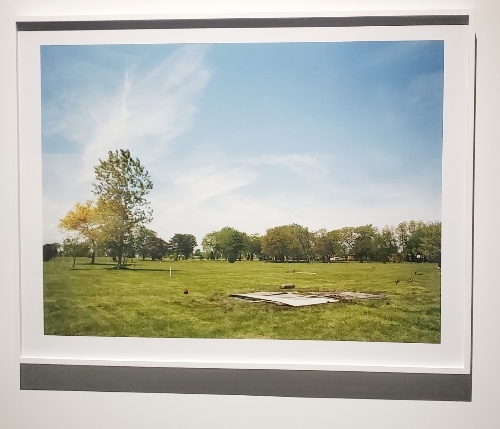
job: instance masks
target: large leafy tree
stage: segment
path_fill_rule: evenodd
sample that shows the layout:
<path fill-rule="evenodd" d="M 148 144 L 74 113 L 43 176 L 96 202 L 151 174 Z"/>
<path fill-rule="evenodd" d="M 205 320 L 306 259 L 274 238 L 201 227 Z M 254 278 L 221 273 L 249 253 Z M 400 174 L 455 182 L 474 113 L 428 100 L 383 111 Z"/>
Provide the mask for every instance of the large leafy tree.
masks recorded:
<path fill-rule="evenodd" d="M 203 250 L 207 258 L 212 260 L 216 259 L 218 260 L 222 253 L 221 244 L 220 242 L 219 231 L 215 231 L 208 233 L 204 236 L 202 240 L 202 244 Z"/>
<path fill-rule="evenodd" d="M 169 245 L 175 253 L 175 257 L 177 261 L 179 255 L 183 255 L 186 259 L 190 257 L 193 253 L 194 249 L 197 245 L 196 237 L 191 234 L 183 234 L 177 233 L 170 239 Z"/>
<path fill-rule="evenodd" d="M 45 262 L 57 256 L 59 252 L 60 244 L 56 243 L 52 243 L 50 244 L 48 243 L 43 245 L 43 261 Z"/>
<path fill-rule="evenodd" d="M 143 261 L 145 258 L 152 255 L 152 248 L 156 245 L 158 238 L 156 232 L 145 227 L 142 226 L 137 229 L 135 236 L 135 251 L 141 256 Z"/>
<path fill-rule="evenodd" d="M 408 235 L 406 253 L 406 259 L 410 261 L 414 261 L 417 254 L 421 253 L 420 248 L 426 225 L 424 222 L 411 220 L 407 223 L 408 225 Z"/>
<path fill-rule="evenodd" d="M 333 248 L 332 241 L 329 236 L 328 231 L 324 228 L 314 231 L 314 245 L 313 250 L 316 256 L 320 258 L 322 261 L 327 262 L 329 261 L 331 256 L 334 252 Z"/>
<path fill-rule="evenodd" d="M 293 238 L 295 246 L 296 254 L 295 256 L 298 258 L 303 258 L 309 263 L 314 257 L 313 251 L 315 235 L 307 229 L 309 228 L 296 224 L 292 224 L 288 226 L 288 227 Z"/>
<path fill-rule="evenodd" d="M 152 260 L 159 260 L 161 261 L 167 254 L 171 249 L 171 245 L 159 237 L 155 237 L 152 241 L 152 244 L 149 250 L 149 256 L 150 256 Z"/>
<path fill-rule="evenodd" d="M 339 257 L 345 257 L 346 255 L 344 248 L 343 235 L 340 230 L 335 230 L 328 232 L 328 238 L 330 241 L 332 246 L 333 254 Z"/>
<path fill-rule="evenodd" d="M 385 225 L 377 235 L 375 239 L 375 250 L 374 254 L 376 260 L 382 262 L 386 262 L 390 260 L 391 256 L 395 255 L 398 249 L 396 233 L 394 228 Z"/>
<path fill-rule="evenodd" d="M 262 239 L 262 251 L 263 255 L 279 261 L 283 261 L 294 254 L 296 246 L 296 242 L 290 230 L 289 226 L 280 226 L 268 229 Z"/>
<path fill-rule="evenodd" d="M 218 233 L 218 242 L 223 255 L 229 262 L 233 262 L 237 259 L 241 259 L 241 253 L 247 245 L 248 238 L 246 234 L 234 228 L 230 227 L 223 227 Z"/>
<path fill-rule="evenodd" d="M 373 259 L 373 255 L 375 251 L 377 232 L 375 228 L 370 224 L 355 228 L 354 232 L 355 236 L 354 242 L 351 248 L 351 253 L 354 254 L 357 260 L 362 261 L 368 259 L 368 258 Z"/>
<path fill-rule="evenodd" d="M 206 255 L 210 259 L 217 259 L 221 256 L 225 257 L 228 261 L 233 262 L 237 259 L 241 259 L 241 253 L 245 250 L 249 253 L 249 258 L 253 258 L 253 254 L 257 253 L 260 249 L 257 242 L 258 241 L 256 237 L 251 238 L 245 233 L 237 230 L 231 227 L 225 227 L 220 230 L 211 232 L 205 235 L 202 240 L 202 246 Z"/>
<path fill-rule="evenodd" d="M 136 229 L 132 245 L 128 251 L 129 256 L 133 258 L 137 253 L 144 261 L 148 256 L 153 260 L 159 260 L 161 261 L 171 248 L 167 242 L 158 236 L 156 232 L 145 227 L 143 226 Z"/>
<path fill-rule="evenodd" d="M 93 185 L 93 192 L 98 198 L 97 204 L 103 236 L 107 239 L 110 249 L 116 257 L 118 269 L 124 268 L 123 263 L 126 250 L 131 247 L 136 232 L 138 228 L 151 221 L 153 213 L 145 196 L 153 189 L 153 184 L 147 172 L 138 159 L 134 159 L 128 150 L 109 151 L 107 160 L 99 160 L 99 164 L 95 168 L 96 179 Z"/>
<path fill-rule="evenodd" d="M 437 262 L 439 265 L 441 262 L 441 222 L 434 222 L 426 224 L 422 228 L 422 238 L 420 244 L 419 251 L 426 257 L 429 262 Z"/>
<path fill-rule="evenodd" d="M 340 243 L 342 250 L 342 252 L 346 257 L 353 254 L 353 248 L 356 241 L 357 235 L 358 237 L 357 231 L 355 227 L 344 227 L 339 230 L 337 230 L 339 235 Z"/>

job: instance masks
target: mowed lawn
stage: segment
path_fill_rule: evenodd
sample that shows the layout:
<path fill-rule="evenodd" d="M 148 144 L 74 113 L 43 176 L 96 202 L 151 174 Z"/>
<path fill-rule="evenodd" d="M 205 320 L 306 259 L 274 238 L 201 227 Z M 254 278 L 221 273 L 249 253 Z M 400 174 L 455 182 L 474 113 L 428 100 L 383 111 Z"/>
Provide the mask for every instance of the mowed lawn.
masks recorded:
<path fill-rule="evenodd" d="M 127 270 L 116 270 L 110 258 L 97 258 L 97 265 L 91 266 L 88 258 L 78 258 L 75 268 L 71 268 L 71 258 L 58 257 L 44 263 L 44 314 L 46 335 L 195 338 L 237 338 L 290 339 L 440 343 L 440 274 L 436 264 L 350 263 L 278 263 L 255 261 L 238 261 L 232 264 L 225 261 L 192 260 L 182 261 L 143 261 L 136 259 Z M 381 293 L 387 294 L 384 299 L 352 303 L 335 303 L 301 307 L 280 306 L 269 303 L 257 303 L 231 298 L 230 294 L 257 291 L 277 291 L 282 283 L 294 283 L 298 292 L 323 291 L 351 291 Z"/>

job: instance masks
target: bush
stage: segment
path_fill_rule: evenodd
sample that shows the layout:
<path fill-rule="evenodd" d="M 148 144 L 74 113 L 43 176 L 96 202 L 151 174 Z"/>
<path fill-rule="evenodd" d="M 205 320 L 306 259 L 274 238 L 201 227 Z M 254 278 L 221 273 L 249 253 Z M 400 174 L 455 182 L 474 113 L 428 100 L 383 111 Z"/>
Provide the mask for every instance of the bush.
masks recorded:
<path fill-rule="evenodd" d="M 233 254 L 229 254 L 227 258 L 228 262 L 230 263 L 234 263 L 236 260 L 236 256 Z"/>

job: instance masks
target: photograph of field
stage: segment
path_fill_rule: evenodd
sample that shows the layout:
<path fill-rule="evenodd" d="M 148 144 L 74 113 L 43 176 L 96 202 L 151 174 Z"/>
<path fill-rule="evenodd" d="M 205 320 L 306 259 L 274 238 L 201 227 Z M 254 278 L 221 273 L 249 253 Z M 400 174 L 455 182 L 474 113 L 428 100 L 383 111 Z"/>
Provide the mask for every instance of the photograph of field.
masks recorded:
<path fill-rule="evenodd" d="M 394 41 L 382 42 L 261 43 L 41 46 L 41 66 L 43 206 L 43 283 L 45 335 L 169 338 L 234 338 L 439 343 L 441 338 L 441 195 L 444 45 L 442 41 Z"/>

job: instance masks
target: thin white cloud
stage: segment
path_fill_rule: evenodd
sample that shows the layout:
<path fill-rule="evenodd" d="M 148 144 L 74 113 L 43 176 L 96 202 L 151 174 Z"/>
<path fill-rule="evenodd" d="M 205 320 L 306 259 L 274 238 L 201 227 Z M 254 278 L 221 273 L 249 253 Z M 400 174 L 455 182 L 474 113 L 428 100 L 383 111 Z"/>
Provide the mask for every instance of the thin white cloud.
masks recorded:
<path fill-rule="evenodd" d="M 146 165 L 169 152 L 169 143 L 176 137 L 184 133 L 192 126 L 196 109 L 196 100 L 209 81 L 210 74 L 203 64 L 205 49 L 198 46 L 186 46 L 180 49 L 154 69 L 143 75 L 137 71 L 129 71 L 125 74 L 121 90 L 110 100 L 96 100 L 98 115 L 94 134 L 85 145 L 84 160 L 84 181 L 93 176 L 93 168 L 97 159 L 105 157 L 108 151 L 118 148 L 127 148 Z"/>
<path fill-rule="evenodd" d="M 399 41 L 401 42 L 386 44 L 386 46 L 376 50 L 377 51 L 371 54 L 367 54 L 363 57 L 363 61 L 356 62 L 356 69 L 361 70 L 372 70 L 382 65 L 393 63 L 395 61 L 399 61 L 401 57 L 416 56 L 421 52 L 423 52 L 432 41 L 420 41 L 416 43 L 412 41 Z"/>
<path fill-rule="evenodd" d="M 324 164 L 326 158 L 332 159 L 332 156 L 327 154 L 318 155 L 312 154 L 303 154 L 291 153 L 293 154 L 273 155 L 264 155 L 250 160 L 247 162 L 258 166 L 267 165 L 284 167 L 297 174 L 310 178 L 316 177 L 327 172 L 328 170 Z"/>
<path fill-rule="evenodd" d="M 173 184 L 177 187 L 179 193 L 184 196 L 183 200 L 191 199 L 193 201 L 199 202 L 221 195 L 236 191 L 240 188 L 249 185 L 257 176 L 257 172 L 248 169 L 243 167 L 233 167 L 223 170 L 218 165 L 212 164 L 194 169 L 176 179 Z"/>
<path fill-rule="evenodd" d="M 406 99 L 408 100 L 408 104 L 420 107 L 422 109 L 427 109 L 441 106 L 443 102 L 443 93 L 442 89 L 443 85 L 443 73 L 428 73 L 417 77 L 411 81 L 406 89 Z"/>

